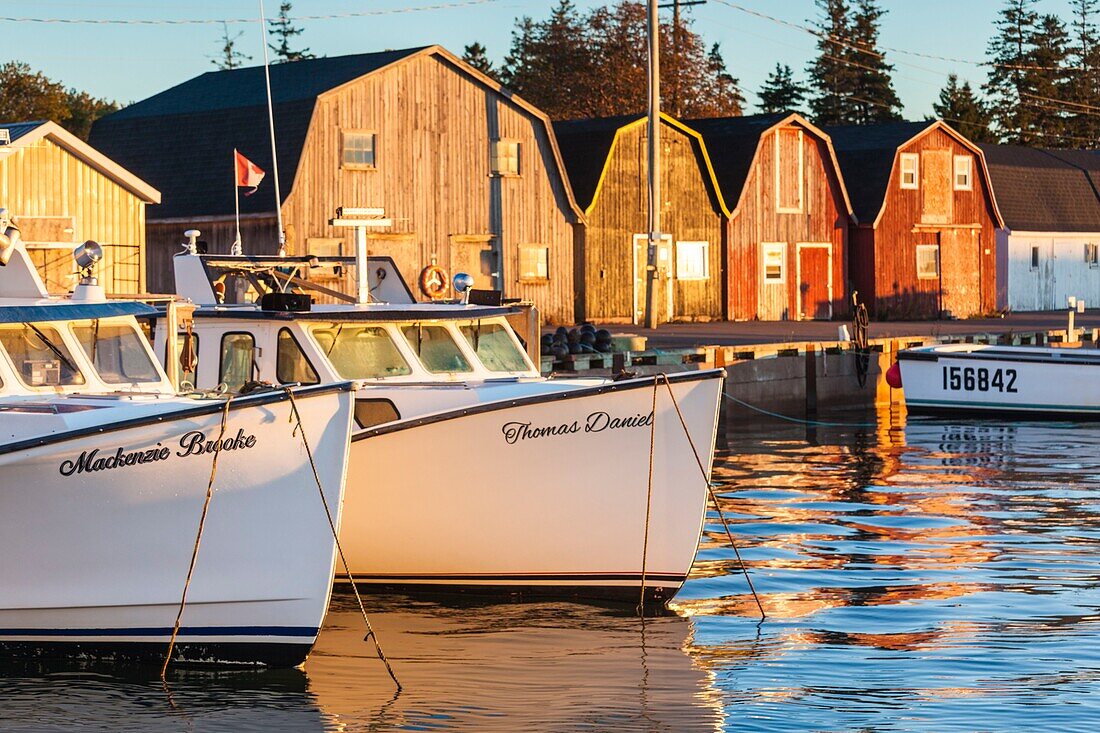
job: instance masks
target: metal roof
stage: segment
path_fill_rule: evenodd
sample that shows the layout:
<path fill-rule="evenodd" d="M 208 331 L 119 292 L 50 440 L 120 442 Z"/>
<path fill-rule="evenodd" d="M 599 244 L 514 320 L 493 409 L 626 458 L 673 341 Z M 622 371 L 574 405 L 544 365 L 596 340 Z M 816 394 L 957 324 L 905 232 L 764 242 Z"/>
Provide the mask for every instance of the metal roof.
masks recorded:
<path fill-rule="evenodd" d="M 127 316 L 149 317 L 157 314 L 157 309 L 141 303 L 129 301 L 109 301 L 102 303 L 83 303 L 61 302 L 53 304 L 0 305 L 0 323 L 14 323 L 85 320 Z"/>

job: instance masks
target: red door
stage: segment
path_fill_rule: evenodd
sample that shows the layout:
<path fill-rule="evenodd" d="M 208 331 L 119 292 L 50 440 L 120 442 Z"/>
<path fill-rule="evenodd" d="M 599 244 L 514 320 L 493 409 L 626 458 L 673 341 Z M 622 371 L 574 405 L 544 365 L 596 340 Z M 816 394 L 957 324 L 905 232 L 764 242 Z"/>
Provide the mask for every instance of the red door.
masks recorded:
<path fill-rule="evenodd" d="M 799 319 L 828 319 L 832 317 L 831 256 L 831 244 L 798 244 L 799 284 Z"/>

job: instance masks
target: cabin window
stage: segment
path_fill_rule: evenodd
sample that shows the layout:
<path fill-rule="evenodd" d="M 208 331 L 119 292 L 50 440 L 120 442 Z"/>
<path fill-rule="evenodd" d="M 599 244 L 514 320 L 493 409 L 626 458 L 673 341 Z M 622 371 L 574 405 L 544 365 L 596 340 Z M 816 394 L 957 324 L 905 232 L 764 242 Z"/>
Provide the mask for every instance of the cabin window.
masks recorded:
<path fill-rule="evenodd" d="M 354 407 L 354 418 L 359 428 L 364 429 L 380 424 L 391 422 L 400 418 L 400 414 L 393 402 L 387 399 L 356 399 Z"/>
<path fill-rule="evenodd" d="M 255 370 L 255 340 L 252 334 L 243 332 L 224 333 L 221 343 L 221 359 L 219 371 L 219 382 L 225 384 L 228 392 L 239 392 L 247 382 L 252 381 Z"/>
<path fill-rule="evenodd" d="M 704 241 L 685 241 L 676 243 L 676 278 L 680 280 L 704 280 L 709 278 L 709 243 Z"/>
<path fill-rule="evenodd" d="M 1091 268 L 1097 268 L 1100 264 L 1100 259 L 1098 259 L 1098 245 L 1095 243 L 1086 243 L 1084 246 L 1084 259 L 1086 264 Z"/>
<path fill-rule="evenodd" d="M 276 364 L 276 379 L 281 384 L 288 384 L 297 383 L 305 385 L 316 384 L 320 381 L 316 372 L 309 361 L 292 332 L 287 328 L 282 328 L 279 332 L 277 341 Z"/>
<path fill-rule="evenodd" d="M 342 167 L 352 169 L 372 169 L 376 167 L 376 134 L 372 132 L 358 131 L 343 131 L 342 136 Z"/>
<path fill-rule="evenodd" d="M 85 379 L 73 359 L 59 332 L 51 325 L 26 323 L 0 327 L 0 343 L 12 362 L 21 381 L 28 387 L 47 387 L 85 384 Z"/>
<path fill-rule="evenodd" d="M 954 190 L 972 190 L 971 176 L 972 172 L 972 158 L 969 156 L 954 156 Z"/>
<path fill-rule="evenodd" d="M 1039 246 L 1032 245 L 1031 249 L 1030 268 L 1031 271 L 1037 271 L 1039 268 L 1040 254 L 1040 250 Z"/>
<path fill-rule="evenodd" d="M 196 332 L 190 334 L 193 357 L 190 361 L 190 369 L 184 369 L 182 363 L 179 374 L 181 383 L 186 382 L 193 386 L 197 386 L 197 377 L 199 346 L 199 336 Z M 186 346 L 187 334 L 177 334 L 177 352 L 182 355 Z"/>
<path fill-rule="evenodd" d="M 452 373 L 473 371 L 471 366 L 446 328 L 442 326 L 415 324 L 402 328 L 402 333 L 426 369 L 433 373 Z"/>
<path fill-rule="evenodd" d="M 933 279 L 938 278 L 940 273 L 939 266 L 939 249 L 938 245 L 917 245 L 916 250 L 916 266 L 918 279 Z"/>
<path fill-rule="evenodd" d="M 763 280 L 770 284 L 783 284 L 786 279 L 786 243 L 764 243 L 762 247 L 761 261 L 762 265 Z"/>
<path fill-rule="evenodd" d="M 102 324 L 96 320 L 86 324 L 74 325 L 72 331 L 102 380 L 109 384 L 124 384 L 158 382 L 162 377 L 143 343 L 143 337 L 129 324 Z"/>
<path fill-rule="evenodd" d="M 803 207 L 803 135 L 802 130 L 792 128 L 778 130 L 775 137 L 776 169 L 776 210 L 781 213 L 800 213 Z"/>
<path fill-rule="evenodd" d="M 502 139 L 490 142 L 490 161 L 492 174 L 502 176 L 517 176 L 520 172 L 520 145 L 518 141 Z"/>
<path fill-rule="evenodd" d="M 400 352 L 387 331 L 383 328 L 349 323 L 317 325 L 312 330 L 312 335 L 339 375 L 345 379 L 374 379 L 407 375 L 412 373 L 411 368 Z"/>
<path fill-rule="evenodd" d="M 903 189 L 919 189 L 919 155 L 914 153 L 902 153 L 900 156 L 900 187 Z"/>
<path fill-rule="evenodd" d="M 527 362 L 511 336 L 508 329 L 497 323 L 478 323 L 460 325 L 460 330 L 486 369 L 495 372 L 524 372 L 528 370 Z"/>
<path fill-rule="evenodd" d="M 549 254 L 549 247 L 535 244 L 520 244 L 519 249 L 519 282 L 545 282 L 549 280 L 549 268 L 548 264 Z"/>

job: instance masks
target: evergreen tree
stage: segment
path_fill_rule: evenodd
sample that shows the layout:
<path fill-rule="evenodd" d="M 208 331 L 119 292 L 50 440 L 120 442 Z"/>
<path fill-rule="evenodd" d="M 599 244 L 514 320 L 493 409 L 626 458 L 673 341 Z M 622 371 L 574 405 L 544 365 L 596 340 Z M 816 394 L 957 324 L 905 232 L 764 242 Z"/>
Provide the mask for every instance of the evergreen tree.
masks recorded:
<path fill-rule="evenodd" d="M 1072 144 L 1076 147 L 1100 147 L 1100 50 L 1097 46 L 1098 36 L 1096 22 L 1096 0 L 1073 0 L 1072 38 L 1070 42 L 1068 67 L 1069 79 L 1068 101 L 1073 103 L 1066 122 L 1067 134 L 1073 137 Z"/>
<path fill-rule="evenodd" d="M 996 33 L 989 43 L 988 48 L 991 69 L 983 89 L 988 99 L 997 134 L 1003 142 L 1028 144 L 1041 143 L 1033 133 L 1042 111 L 1033 105 L 1026 104 L 1024 96 L 1030 88 L 1033 62 L 1033 44 L 1038 26 L 1038 15 L 1034 10 L 1035 0 L 1007 0 L 995 23 Z"/>
<path fill-rule="evenodd" d="M 238 50 L 236 46 L 237 41 L 243 36 L 243 30 L 231 36 L 228 30 L 227 24 L 223 22 L 223 34 L 220 40 L 222 47 L 219 55 L 212 59 L 212 63 L 220 69 L 224 70 L 237 68 L 243 65 L 243 62 L 251 59 L 251 57 Z"/>
<path fill-rule="evenodd" d="M 585 96 L 587 91 L 594 86 L 595 66 L 594 57 L 587 47 L 584 21 L 570 0 L 559 0 L 548 20 L 536 22 L 528 17 L 519 20 L 513 32 L 512 48 L 505 59 L 504 76 L 508 85 L 546 111 L 550 116 L 565 119 L 588 116 L 584 111 L 590 102 Z"/>
<path fill-rule="evenodd" d="M 463 60 L 471 66 L 490 77 L 496 78 L 496 72 L 491 62 L 488 58 L 486 48 L 478 42 L 465 46 Z"/>
<path fill-rule="evenodd" d="M 933 110 L 936 118 L 944 120 L 968 139 L 977 142 L 996 142 L 996 137 L 990 129 L 991 117 L 987 105 L 974 93 L 969 82 L 965 81 L 960 85 L 956 74 L 952 73 L 948 76 L 947 85 L 940 91 L 938 102 L 933 102 Z"/>
<path fill-rule="evenodd" d="M 777 63 L 774 71 L 770 73 L 763 85 L 759 94 L 759 105 L 762 112 L 769 113 L 778 113 L 790 111 L 800 111 L 805 101 L 806 93 L 806 88 L 795 81 L 791 67 Z"/>
<path fill-rule="evenodd" d="M 739 80 L 729 74 L 718 43 L 714 43 L 707 55 L 706 75 L 701 78 L 702 86 L 692 100 L 686 100 L 683 114 L 688 117 L 709 117 L 740 116 L 743 112 L 745 100 L 739 86 Z"/>
<path fill-rule="evenodd" d="M 856 87 L 854 68 L 849 61 L 850 52 L 849 47 L 852 42 L 852 23 L 850 7 L 845 0 L 816 0 L 816 4 L 824 15 L 816 21 L 818 57 L 807 69 L 813 96 L 809 103 L 811 111 L 818 125 L 841 124 L 853 121 L 849 106 L 849 99 Z"/>
<path fill-rule="evenodd" d="M 293 25 L 289 15 L 292 5 L 288 0 L 284 0 L 280 5 L 276 20 L 268 21 L 269 25 L 268 34 L 276 41 L 267 45 L 276 54 L 276 62 L 290 62 L 315 58 L 315 54 L 311 53 L 309 47 L 298 50 L 291 49 L 291 41 L 297 36 L 303 33 L 303 29 Z"/>
<path fill-rule="evenodd" d="M 893 87 L 891 77 L 893 66 L 886 62 L 884 53 L 878 49 L 879 23 L 885 11 L 878 6 L 876 0 L 857 0 L 856 10 L 852 22 L 852 47 L 843 55 L 851 61 L 854 86 L 848 107 L 851 120 L 858 124 L 874 123 L 901 119 L 901 103 Z"/>
<path fill-rule="evenodd" d="M 1069 75 L 1066 67 L 1068 56 L 1067 48 L 1069 40 L 1064 23 L 1055 15 L 1042 15 L 1032 42 L 1031 64 L 1034 68 L 1029 70 L 1028 77 L 1030 81 L 1027 91 L 1023 93 L 1023 101 L 1035 109 L 1035 123 L 1029 134 L 1034 144 L 1043 145 L 1047 147 L 1074 147 L 1074 142 L 1068 133 L 1068 122 L 1070 115 L 1065 101 L 1071 94 Z"/>

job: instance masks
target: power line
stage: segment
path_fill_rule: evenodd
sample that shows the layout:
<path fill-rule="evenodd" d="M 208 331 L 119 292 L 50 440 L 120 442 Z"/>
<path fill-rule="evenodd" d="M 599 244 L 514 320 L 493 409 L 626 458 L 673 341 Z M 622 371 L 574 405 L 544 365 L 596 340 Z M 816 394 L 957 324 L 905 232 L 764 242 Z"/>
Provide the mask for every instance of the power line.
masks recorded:
<path fill-rule="evenodd" d="M 153 26 L 230 24 L 254 24 L 258 20 L 254 18 L 207 19 L 110 19 L 22 17 L 0 16 L 0 22 L 17 23 L 94 25 L 130 25 Z M 430 5 L 317 15 L 304 15 L 289 17 L 294 21 L 329 20 L 411 13 L 467 7 L 498 2 L 500 0 L 457 0 L 455 1 Z"/>

